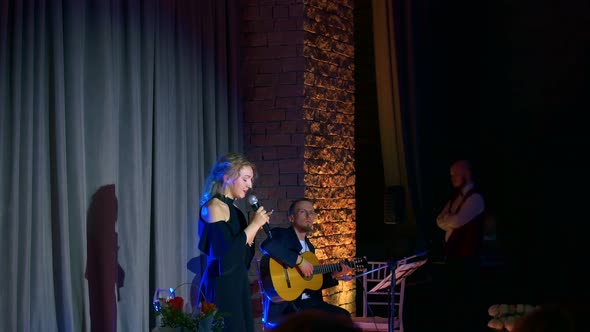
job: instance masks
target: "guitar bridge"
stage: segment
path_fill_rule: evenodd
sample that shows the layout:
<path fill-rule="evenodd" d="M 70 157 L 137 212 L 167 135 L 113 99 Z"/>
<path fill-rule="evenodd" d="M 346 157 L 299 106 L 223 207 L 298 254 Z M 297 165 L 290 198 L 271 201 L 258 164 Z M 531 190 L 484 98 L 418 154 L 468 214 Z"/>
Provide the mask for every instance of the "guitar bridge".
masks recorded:
<path fill-rule="evenodd" d="M 289 276 L 289 274 L 287 268 L 283 268 L 283 271 L 285 276 L 285 280 L 287 284 L 287 287 L 290 288 L 291 288 L 291 282 Z"/>

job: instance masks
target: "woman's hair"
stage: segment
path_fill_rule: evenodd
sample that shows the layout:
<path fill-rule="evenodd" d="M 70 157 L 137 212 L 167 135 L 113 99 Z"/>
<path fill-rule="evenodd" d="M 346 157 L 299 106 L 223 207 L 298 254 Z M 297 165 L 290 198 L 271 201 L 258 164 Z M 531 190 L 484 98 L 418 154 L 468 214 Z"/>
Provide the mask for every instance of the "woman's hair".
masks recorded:
<path fill-rule="evenodd" d="M 224 175 L 228 175 L 234 179 L 239 177 L 239 172 L 243 167 L 250 166 L 254 173 L 253 182 L 256 175 L 255 165 L 240 154 L 232 152 L 220 156 L 213 166 L 208 176 L 204 187 L 203 194 L 200 204 L 202 206 L 217 193 L 223 194 Z"/>

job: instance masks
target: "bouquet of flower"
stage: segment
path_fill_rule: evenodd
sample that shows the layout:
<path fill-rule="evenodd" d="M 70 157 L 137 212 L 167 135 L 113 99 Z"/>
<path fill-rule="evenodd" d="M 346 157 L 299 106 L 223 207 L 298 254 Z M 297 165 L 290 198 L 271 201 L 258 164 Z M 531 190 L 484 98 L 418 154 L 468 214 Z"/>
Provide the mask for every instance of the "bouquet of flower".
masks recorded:
<path fill-rule="evenodd" d="M 488 310 L 488 314 L 493 318 L 486 324 L 491 328 L 496 330 L 505 331 L 512 331 L 516 323 L 521 317 L 530 312 L 536 309 L 538 307 L 528 304 L 495 304 L 490 306 Z"/>
<path fill-rule="evenodd" d="M 185 306 L 183 298 L 175 295 L 175 290 L 185 284 L 181 284 L 175 288 L 171 288 L 168 290 L 157 288 L 154 296 L 153 305 L 157 318 L 159 318 L 159 327 L 181 328 L 185 331 L 192 332 L 218 332 L 222 331 L 224 324 L 223 314 L 219 312 L 215 304 L 204 301 L 200 303 L 197 307 L 193 307 L 190 311 L 184 309 Z"/>

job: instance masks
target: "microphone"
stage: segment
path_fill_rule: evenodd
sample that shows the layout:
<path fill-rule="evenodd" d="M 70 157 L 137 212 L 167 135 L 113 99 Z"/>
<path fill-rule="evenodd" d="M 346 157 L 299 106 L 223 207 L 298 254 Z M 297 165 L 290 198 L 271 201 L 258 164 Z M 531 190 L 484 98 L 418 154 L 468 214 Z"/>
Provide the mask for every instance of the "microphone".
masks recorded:
<path fill-rule="evenodd" d="M 248 198 L 248 202 L 253 210 L 254 211 L 258 210 L 259 206 L 260 207 L 257 197 L 254 195 L 250 195 Z M 267 223 L 266 222 L 263 226 L 263 229 L 267 236 L 267 237 L 272 238 L 272 236 L 269 224 Z"/>

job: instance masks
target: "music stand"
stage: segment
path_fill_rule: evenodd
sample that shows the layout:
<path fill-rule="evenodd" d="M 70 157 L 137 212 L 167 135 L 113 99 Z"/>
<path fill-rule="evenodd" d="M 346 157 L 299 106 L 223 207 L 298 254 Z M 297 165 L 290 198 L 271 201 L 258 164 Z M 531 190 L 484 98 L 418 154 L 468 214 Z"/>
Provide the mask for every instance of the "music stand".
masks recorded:
<path fill-rule="evenodd" d="M 425 264 L 427 260 L 425 256 L 427 252 L 421 252 L 421 253 L 395 261 L 389 261 L 386 266 L 379 268 L 380 269 L 387 267 L 392 272 L 385 278 L 371 289 L 369 292 L 374 292 L 385 288 L 391 285 L 390 289 L 388 321 L 388 332 L 394 332 L 395 306 L 395 286 L 402 282 L 421 266 Z M 408 263 L 411 259 L 416 261 Z M 403 305 L 401 302 L 399 306 Z M 400 323 L 402 318 L 400 316 Z M 419 259 L 421 260 L 414 260 Z"/>

